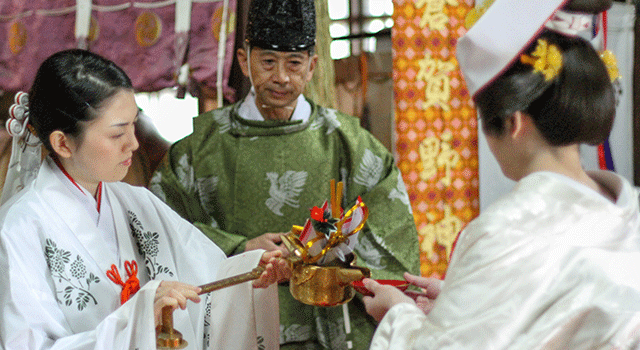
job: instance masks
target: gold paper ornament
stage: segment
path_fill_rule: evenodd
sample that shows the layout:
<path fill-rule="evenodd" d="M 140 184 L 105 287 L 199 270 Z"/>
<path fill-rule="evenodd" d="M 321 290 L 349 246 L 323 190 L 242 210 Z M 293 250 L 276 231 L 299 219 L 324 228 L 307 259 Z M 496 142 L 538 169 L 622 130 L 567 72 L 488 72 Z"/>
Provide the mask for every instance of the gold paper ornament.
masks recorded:
<path fill-rule="evenodd" d="M 543 74 L 547 82 L 557 76 L 562 67 L 562 55 L 560 50 L 555 44 L 549 44 L 545 39 L 538 39 L 536 48 L 535 49 L 530 56 L 525 54 L 521 55 L 521 62 L 533 66 L 535 72 L 539 72 Z"/>
<path fill-rule="evenodd" d="M 221 6 L 215 11 L 211 18 L 211 32 L 215 40 L 219 42 L 222 22 L 222 17 L 224 8 Z M 236 21 L 236 17 L 235 13 L 228 11 L 227 16 L 226 30 L 225 32 L 227 36 L 231 33 L 235 31 Z"/>
<path fill-rule="evenodd" d="M 620 76 L 616 58 L 612 51 L 608 50 L 604 50 L 600 55 L 600 56 L 606 67 L 610 78 L 612 82 L 621 77 Z"/>
<path fill-rule="evenodd" d="M 12 53 L 17 54 L 22 51 L 22 50 L 26 44 L 27 40 L 27 32 L 25 27 L 23 23 L 16 21 L 10 26 L 9 35 L 9 45 Z"/>
<path fill-rule="evenodd" d="M 158 15 L 152 12 L 146 11 L 138 16 L 135 23 L 135 30 L 136 40 L 138 44 L 142 47 L 148 47 L 154 45 L 158 40 L 162 31 L 162 24 L 161 20 Z"/>
<path fill-rule="evenodd" d="M 100 32 L 99 24 L 97 19 L 93 16 L 91 16 L 90 21 L 89 34 L 88 32 L 87 41 L 89 42 L 93 42 L 97 40 L 99 36 Z"/>
<path fill-rule="evenodd" d="M 471 9 L 468 13 L 465 18 L 465 28 L 470 29 L 482 16 L 494 2 L 496 0 L 487 0 L 479 7 L 475 7 Z"/>

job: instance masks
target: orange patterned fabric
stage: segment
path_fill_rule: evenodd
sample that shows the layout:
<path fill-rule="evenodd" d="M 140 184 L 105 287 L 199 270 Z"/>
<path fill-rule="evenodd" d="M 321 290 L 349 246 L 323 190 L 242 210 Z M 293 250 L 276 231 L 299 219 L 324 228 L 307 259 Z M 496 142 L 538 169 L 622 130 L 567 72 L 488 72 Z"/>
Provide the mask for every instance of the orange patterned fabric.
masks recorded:
<path fill-rule="evenodd" d="M 458 232 L 479 213 L 477 126 L 476 110 L 470 99 L 455 57 L 455 46 L 457 39 L 465 33 L 464 20 L 466 15 L 473 6 L 473 0 L 394 0 L 394 27 L 392 31 L 396 130 L 397 138 L 396 142 L 397 160 L 410 196 L 421 246 L 421 272 L 423 276 L 442 278 L 446 271 L 451 250 Z"/>

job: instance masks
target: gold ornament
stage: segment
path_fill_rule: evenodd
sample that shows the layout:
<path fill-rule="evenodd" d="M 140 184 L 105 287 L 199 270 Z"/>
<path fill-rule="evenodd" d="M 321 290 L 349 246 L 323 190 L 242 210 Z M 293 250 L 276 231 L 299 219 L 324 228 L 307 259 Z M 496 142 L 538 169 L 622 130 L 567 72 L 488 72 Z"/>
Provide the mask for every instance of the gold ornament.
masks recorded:
<path fill-rule="evenodd" d="M 10 49 L 13 54 L 17 54 L 22 51 L 22 50 L 26 44 L 27 38 L 27 32 L 24 24 L 20 22 L 15 22 L 11 24 L 9 32 L 9 43 Z"/>
<path fill-rule="evenodd" d="M 487 0 L 479 7 L 475 7 L 471 9 L 465 17 L 465 28 L 469 29 L 476 23 L 494 2 L 496 0 Z"/>
<path fill-rule="evenodd" d="M 222 23 L 222 19 L 224 7 L 221 6 L 215 11 L 211 18 L 211 32 L 216 42 L 219 41 L 220 37 Z M 229 36 L 233 32 L 235 31 L 236 23 L 236 16 L 234 12 L 228 11 L 228 16 L 225 31 L 225 37 Z"/>
<path fill-rule="evenodd" d="M 535 49 L 530 56 L 525 54 L 521 55 L 521 63 L 533 66 L 535 72 L 539 72 L 543 74 L 547 82 L 557 76 L 562 67 L 562 55 L 560 50 L 555 44 L 549 44 L 545 39 L 538 39 L 536 48 Z"/>
<path fill-rule="evenodd" d="M 614 81 L 620 77 L 619 68 L 618 70 L 617 62 L 616 58 L 612 51 L 608 50 L 604 50 L 600 55 L 600 56 L 606 67 L 611 81 Z"/>
<path fill-rule="evenodd" d="M 160 36 L 162 29 L 162 24 L 161 20 L 158 15 L 152 12 L 147 11 L 140 14 L 136 20 L 135 25 L 135 30 L 136 40 L 141 47 L 148 47 L 154 45 L 158 40 Z"/>
<path fill-rule="evenodd" d="M 97 40 L 99 36 L 100 32 L 100 29 L 98 21 L 94 16 L 91 16 L 90 21 L 90 25 L 89 32 L 87 37 L 87 41 L 89 42 L 93 42 Z"/>

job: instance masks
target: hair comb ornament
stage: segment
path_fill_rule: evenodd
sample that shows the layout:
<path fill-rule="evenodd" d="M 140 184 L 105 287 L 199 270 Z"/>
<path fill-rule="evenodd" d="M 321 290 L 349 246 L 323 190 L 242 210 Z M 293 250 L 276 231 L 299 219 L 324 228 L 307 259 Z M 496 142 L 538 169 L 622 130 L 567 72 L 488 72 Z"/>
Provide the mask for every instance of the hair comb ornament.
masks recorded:
<path fill-rule="evenodd" d="M 467 29 L 470 29 L 483 15 L 494 2 L 496 0 L 487 0 L 479 7 L 475 7 L 470 10 L 465 17 L 465 22 L 464 24 Z"/>
<path fill-rule="evenodd" d="M 562 67 L 562 55 L 560 50 L 555 44 L 549 44 L 545 39 L 538 39 L 536 48 L 531 54 L 531 56 L 525 54 L 521 55 L 520 60 L 523 64 L 527 64 L 532 66 L 535 72 L 539 72 L 543 74 L 547 82 L 555 78 L 559 73 Z"/>
<path fill-rule="evenodd" d="M 37 176 L 41 161 L 41 154 L 40 141 L 36 135 L 32 132 L 29 123 L 29 104 L 28 94 L 24 92 L 18 92 L 15 96 L 15 103 L 9 107 L 9 113 L 10 116 L 5 125 L 7 131 L 13 138 L 12 142 L 11 155 L 7 171 L 5 182 L 0 199 L 0 203 L 4 203 L 14 194 L 21 190 Z"/>
<path fill-rule="evenodd" d="M 39 145 L 40 141 L 34 133 L 32 128 L 29 124 L 29 119 L 28 94 L 21 91 L 16 94 L 14 100 L 15 103 L 10 106 L 9 111 L 9 116 L 10 116 L 5 125 L 7 131 L 14 139 L 16 138 L 27 145 L 32 146 Z"/>
<path fill-rule="evenodd" d="M 600 56 L 606 67 L 610 78 L 612 82 L 616 81 L 621 77 L 619 71 L 616 58 L 612 51 L 606 50 L 602 52 L 601 51 Z"/>
<path fill-rule="evenodd" d="M 557 10 L 553 15 L 545 24 L 545 27 L 553 31 L 569 36 L 577 36 L 583 33 L 589 33 L 591 37 L 585 38 L 589 40 L 593 39 L 592 35 L 594 22 L 594 14 L 589 14 L 574 12 L 569 12 L 561 10 Z"/>
<path fill-rule="evenodd" d="M 13 137 L 23 137 L 27 131 L 27 127 L 29 119 L 28 97 L 27 93 L 21 91 L 16 94 L 14 99 L 15 103 L 11 105 L 9 109 L 9 113 L 10 117 L 7 121 L 5 126 L 9 134 Z"/>
<path fill-rule="evenodd" d="M 524 49 L 531 44 L 532 38 L 536 38 L 552 15 L 566 4 L 567 0 L 517 0 L 486 0 L 481 3 L 477 0 L 477 14 L 471 13 L 468 23 L 473 25 L 463 36 L 459 38 L 456 47 L 456 57 L 470 96 L 474 98 L 512 64 L 519 61 Z M 475 24 L 472 17 L 481 15 Z"/>

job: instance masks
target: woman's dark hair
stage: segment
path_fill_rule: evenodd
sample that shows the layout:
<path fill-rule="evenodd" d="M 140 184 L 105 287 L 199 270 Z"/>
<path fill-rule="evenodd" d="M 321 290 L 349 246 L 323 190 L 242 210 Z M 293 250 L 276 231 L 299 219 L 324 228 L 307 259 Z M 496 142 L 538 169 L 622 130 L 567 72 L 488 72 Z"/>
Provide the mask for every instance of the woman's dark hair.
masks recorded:
<path fill-rule="evenodd" d="M 81 123 L 91 121 L 98 116 L 97 111 L 105 101 L 123 89 L 133 89 L 131 81 L 124 71 L 114 63 L 98 55 L 85 50 L 73 49 L 55 53 L 44 61 L 39 68 L 29 94 L 29 120 L 37 135 L 49 151 L 53 151 L 48 138 L 53 131 L 59 130 L 76 138 L 81 136 L 83 129 Z"/>
<path fill-rule="evenodd" d="M 614 89 L 605 66 L 600 57 L 591 44 L 579 37 L 570 37 L 546 30 L 538 37 L 558 47 L 562 53 L 563 64 L 558 76 L 547 82 L 541 72 L 534 72 L 531 65 L 521 63 L 519 59 L 504 73 L 487 87 L 477 94 L 474 100 L 478 108 L 484 131 L 489 135 L 500 136 L 505 130 L 505 120 L 517 111 L 524 112 L 532 118 L 537 128 L 549 143 L 556 146 L 579 143 L 598 144 L 606 140 L 611 130 L 615 113 L 615 98 Z M 530 54 L 538 46 L 535 39 L 523 53 Z"/>
<path fill-rule="evenodd" d="M 585 13 L 598 14 L 602 12 L 607 11 L 612 5 L 613 0 L 570 0 L 563 8 L 563 10 L 567 11 Z"/>

